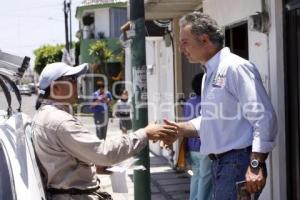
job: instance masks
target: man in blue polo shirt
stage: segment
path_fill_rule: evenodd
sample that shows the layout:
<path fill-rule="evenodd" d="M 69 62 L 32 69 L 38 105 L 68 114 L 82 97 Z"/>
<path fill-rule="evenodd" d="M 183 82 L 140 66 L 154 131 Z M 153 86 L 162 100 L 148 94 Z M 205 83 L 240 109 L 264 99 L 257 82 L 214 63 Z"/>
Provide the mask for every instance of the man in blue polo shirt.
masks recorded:
<path fill-rule="evenodd" d="M 110 104 L 111 106 L 112 98 L 112 94 L 106 89 L 105 84 L 103 80 L 98 80 L 97 85 L 99 89 L 93 93 L 93 104 L 91 105 L 91 109 L 94 114 L 94 119 L 96 127 L 96 132 L 99 139 L 105 139 L 106 137 L 108 122 L 109 117 L 108 115 L 108 111 Z"/>

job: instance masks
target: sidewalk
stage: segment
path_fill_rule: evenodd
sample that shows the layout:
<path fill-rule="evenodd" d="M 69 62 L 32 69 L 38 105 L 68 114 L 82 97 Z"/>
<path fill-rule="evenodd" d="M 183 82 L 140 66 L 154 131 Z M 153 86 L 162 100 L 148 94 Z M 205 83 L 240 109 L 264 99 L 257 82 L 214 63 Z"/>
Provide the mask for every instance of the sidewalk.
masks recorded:
<path fill-rule="evenodd" d="M 184 173 L 177 173 L 168 166 L 168 164 L 164 158 L 154 156 L 153 154 L 150 154 L 150 162 L 151 184 L 151 194 L 152 200 L 187 200 L 189 197 L 189 184 L 190 180 L 189 176 Z M 101 185 L 104 190 L 112 194 L 114 200 L 134 200 L 133 170 L 128 170 L 126 180 L 128 187 L 128 194 L 114 193 L 112 191 L 110 176 L 108 175 L 100 175 Z"/>
<path fill-rule="evenodd" d="M 190 176 L 185 173 L 179 173 L 173 170 L 169 165 L 167 161 L 164 157 L 156 156 L 150 152 L 150 162 L 151 184 L 151 192 L 152 200 L 188 200 L 189 196 Z M 127 173 L 126 180 L 128 188 L 128 193 L 113 193 L 111 184 L 110 175 L 100 175 L 101 185 L 104 190 L 108 192 L 112 195 L 114 200 L 134 200 L 133 170 L 128 170 Z M 117 119 L 112 120 L 110 119 L 108 127 L 107 137 L 111 137 L 113 136 L 120 135 L 121 131 L 119 130 L 118 121 Z M 93 126 L 93 118 L 86 116 L 80 118 L 83 122 L 88 127 L 90 131 L 95 131 Z"/>

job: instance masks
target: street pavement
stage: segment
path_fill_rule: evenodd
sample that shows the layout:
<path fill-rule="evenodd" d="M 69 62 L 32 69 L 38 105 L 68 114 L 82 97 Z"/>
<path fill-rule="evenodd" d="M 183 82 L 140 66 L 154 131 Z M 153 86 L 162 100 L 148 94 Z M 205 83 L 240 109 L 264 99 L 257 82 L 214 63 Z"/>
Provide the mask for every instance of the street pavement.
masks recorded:
<path fill-rule="evenodd" d="M 185 200 L 189 198 L 189 189 L 190 177 L 188 174 L 174 171 L 170 166 L 167 161 L 164 157 L 153 155 L 155 154 L 150 153 L 150 162 L 151 184 L 151 200 Z M 115 193 L 112 191 L 112 187 L 110 175 L 100 175 L 101 185 L 104 190 L 112 194 L 114 200 L 134 200 L 134 194 L 133 170 L 129 169 L 126 174 L 126 181 L 128 189 L 128 193 Z M 27 114 L 31 117 L 33 117 L 35 110 L 34 106 L 36 99 L 36 94 L 31 96 L 22 96 L 22 111 Z M 107 137 L 117 137 L 122 134 L 118 126 L 118 119 L 110 119 L 109 121 Z M 91 115 L 86 115 L 82 116 L 77 116 L 83 123 L 91 132 L 95 133 L 95 129 L 93 119 Z M 2 92 L 0 92 L 0 110 L 6 110 L 6 105 L 5 99 Z M 17 108 L 18 103 L 13 96 L 13 108 Z M 138 200 L 143 200 L 141 199 L 135 199 Z"/>
<path fill-rule="evenodd" d="M 26 96 L 27 95 L 22 95 L 22 111 L 31 117 L 33 116 L 35 112 L 35 107 L 34 109 L 36 98 L 37 98 L 36 95 Z M 1 90 L 0 92 L 0 110 L 7 110 L 7 103 L 3 92 Z M 13 92 L 11 92 L 12 100 L 12 107 L 14 111 L 18 108 L 18 103 L 16 98 Z"/>

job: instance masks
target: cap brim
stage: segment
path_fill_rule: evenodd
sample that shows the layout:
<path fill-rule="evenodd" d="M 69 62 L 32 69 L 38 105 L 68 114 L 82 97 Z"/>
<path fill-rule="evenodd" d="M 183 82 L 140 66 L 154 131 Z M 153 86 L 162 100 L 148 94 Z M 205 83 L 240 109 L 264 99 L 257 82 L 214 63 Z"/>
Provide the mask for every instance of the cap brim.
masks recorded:
<path fill-rule="evenodd" d="M 64 74 L 64 76 L 75 76 L 73 75 L 79 76 L 86 73 L 88 70 L 88 64 L 86 63 L 79 65 L 75 67 L 73 67 Z"/>

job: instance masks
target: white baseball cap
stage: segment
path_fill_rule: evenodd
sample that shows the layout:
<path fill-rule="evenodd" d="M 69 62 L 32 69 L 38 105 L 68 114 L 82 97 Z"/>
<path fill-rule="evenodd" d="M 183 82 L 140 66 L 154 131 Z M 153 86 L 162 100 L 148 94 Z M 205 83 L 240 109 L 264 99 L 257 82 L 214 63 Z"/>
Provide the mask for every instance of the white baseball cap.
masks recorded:
<path fill-rule="evenodd" d="M 40 75 L 39 82 L 39 87 L 42 91 L 43 90 L 50 86 L 52 82 L 62 77 L 63 76 L 71 76 L 76 75 L 74 76 L 79 76 L 86 73 L 88 69 L 88 64 L 86 63 L 79 65 L 75 67 L 70 66 L 62 62 L 55 62 L 57 63 L 47 64 L 45 67 L 42 71 Z"/>

